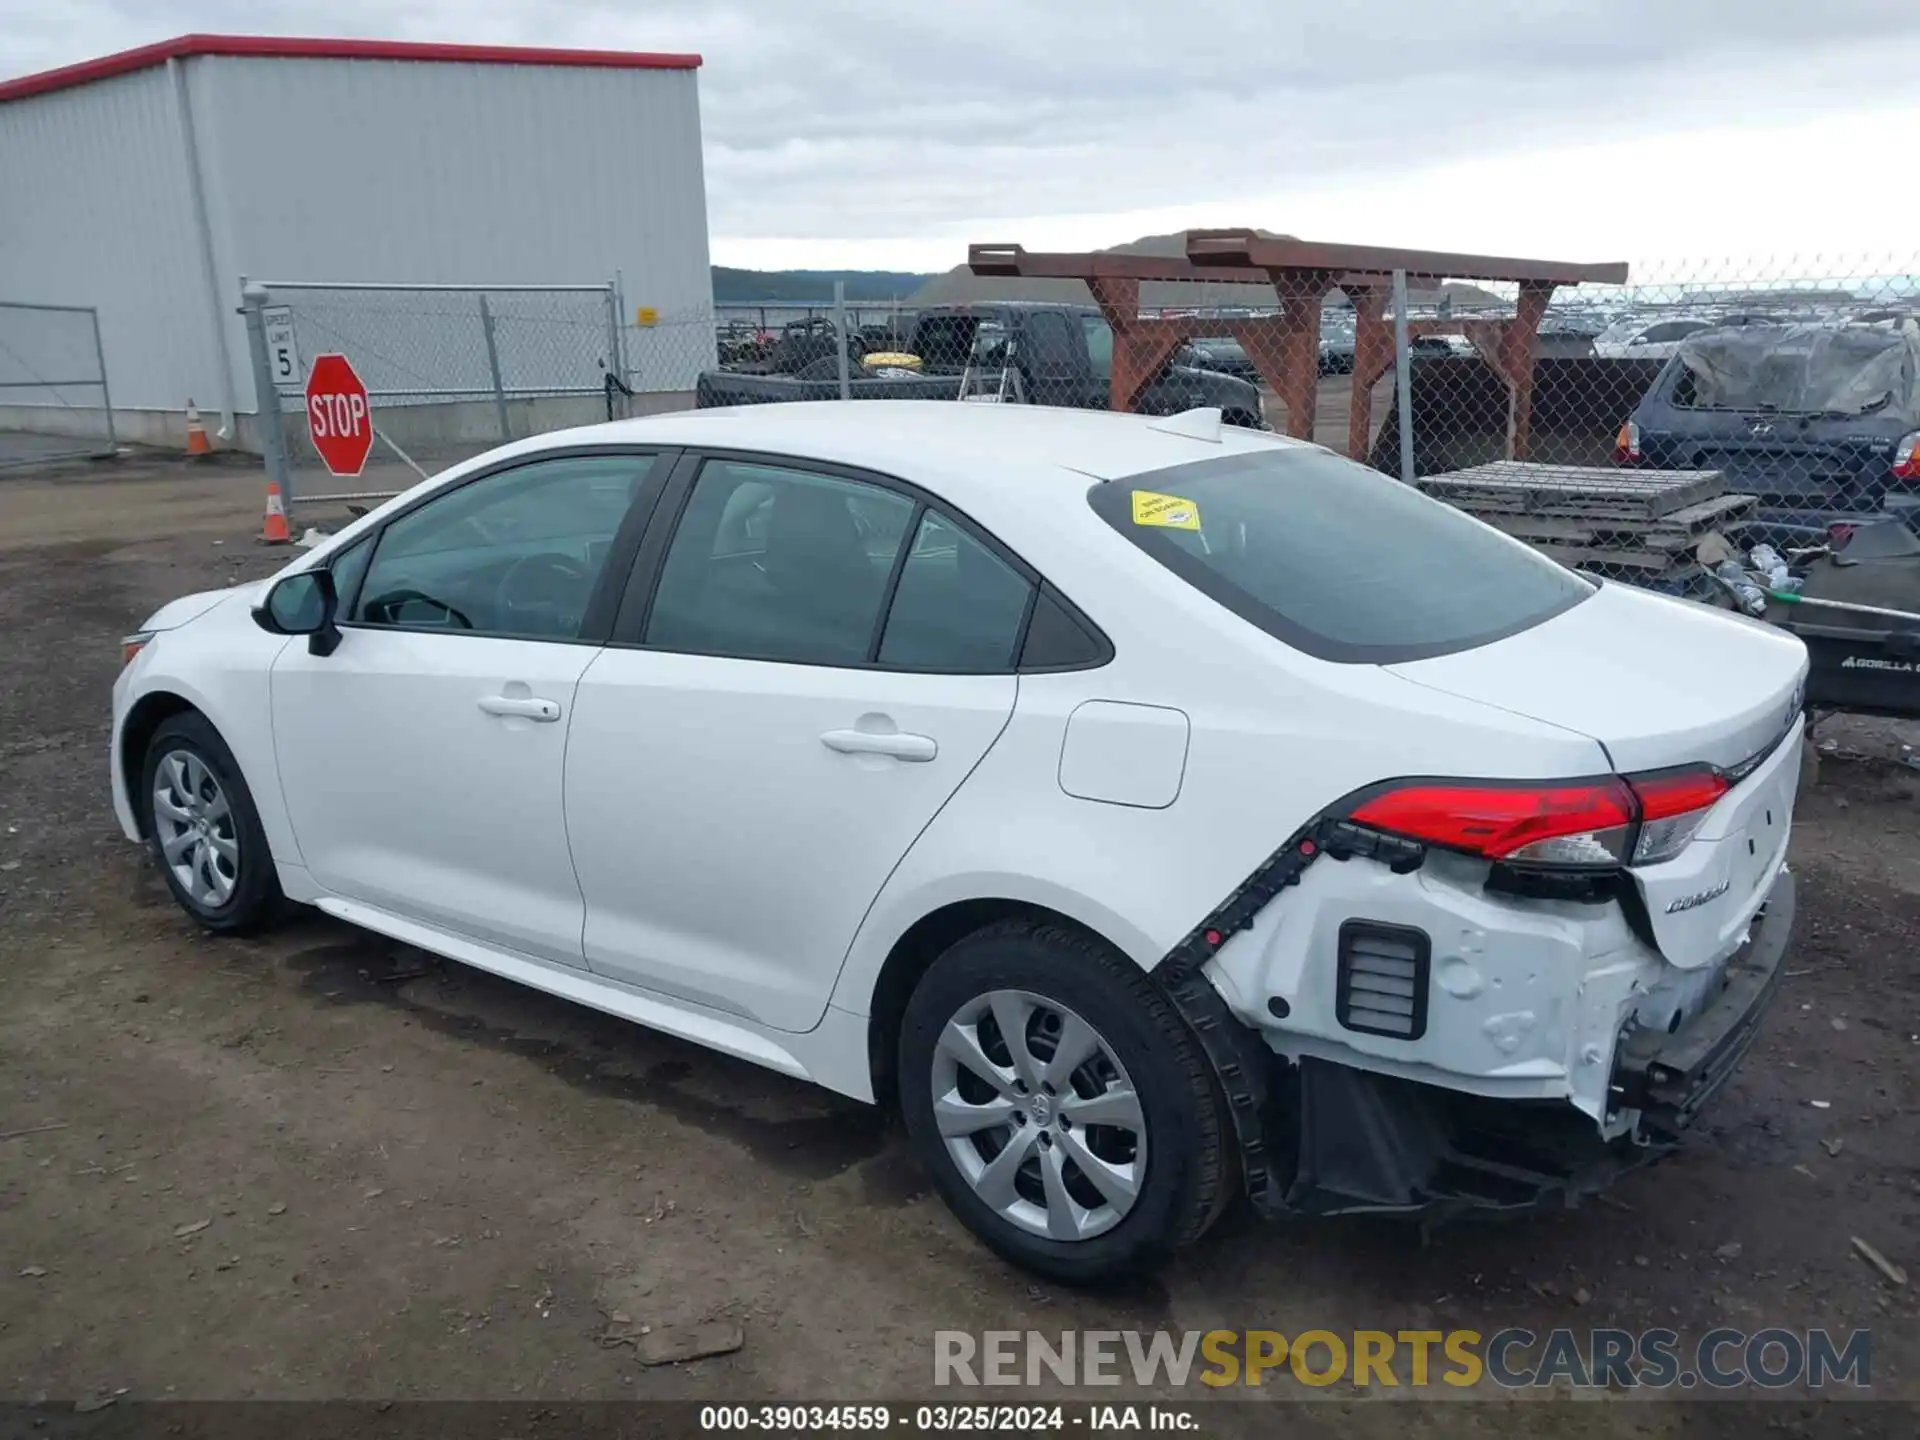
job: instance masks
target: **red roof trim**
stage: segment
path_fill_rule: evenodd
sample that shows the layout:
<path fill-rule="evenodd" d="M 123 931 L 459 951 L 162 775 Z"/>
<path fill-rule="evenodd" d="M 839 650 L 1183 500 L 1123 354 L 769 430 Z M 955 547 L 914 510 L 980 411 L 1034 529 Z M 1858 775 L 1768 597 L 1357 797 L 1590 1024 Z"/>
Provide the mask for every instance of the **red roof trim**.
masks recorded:
<path fill-rule="evenodd" d="M 0 103 L 61 90 L 164 64 L 167 60 L 197 56 L 385 60 L 638 69 L 692 70 L 702 66 L 701 55 L 372 40 L 191 34 L 0 83 Z"/>

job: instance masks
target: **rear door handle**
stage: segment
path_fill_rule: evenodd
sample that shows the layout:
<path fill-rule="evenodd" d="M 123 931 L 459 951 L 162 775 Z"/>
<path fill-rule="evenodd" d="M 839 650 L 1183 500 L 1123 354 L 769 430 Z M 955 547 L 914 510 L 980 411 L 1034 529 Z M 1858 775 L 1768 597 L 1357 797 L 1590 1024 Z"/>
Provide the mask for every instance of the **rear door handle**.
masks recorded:
<path fill-rule="evenodd" d="M 929 762 L 937 757 L 937 745 L 934 739 L 923 735 L 899 732 L 877 733 L 853 729 L 840 729 L 825 732 L 820 738 L 827 747 L 840 753 L 885 755 L 907 762 Z"/>
<path fill-rule="evenodd" d="M 477 704 L 483 712 L 494 716 L 523 718 L 544 723 L 557 722 L 561 716 L 561 707 L 557 702 L 543 698 L 494 695 L 480 698 Z"/>

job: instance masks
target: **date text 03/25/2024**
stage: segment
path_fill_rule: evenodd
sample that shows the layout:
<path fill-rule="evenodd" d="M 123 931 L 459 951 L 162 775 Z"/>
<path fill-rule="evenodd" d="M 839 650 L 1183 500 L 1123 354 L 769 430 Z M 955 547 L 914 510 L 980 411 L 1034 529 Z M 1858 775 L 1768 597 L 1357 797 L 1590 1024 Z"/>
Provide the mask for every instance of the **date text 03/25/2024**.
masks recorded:
<path fill-rule="evenodd" d="M 1200 1422 L 1189 1409 L 1157 1404 L 1079 1404 L 1069 1405 L 944 1404 L 893 1407 L 882 1405 L 819 1405 L 703 1406 L 698 1417 L 701 1431 L 788 1434 L 841 1431 L 860 1432 L 972 1433 L 1096 1431 L 1151 1431 L 1197 1434 Z"/>

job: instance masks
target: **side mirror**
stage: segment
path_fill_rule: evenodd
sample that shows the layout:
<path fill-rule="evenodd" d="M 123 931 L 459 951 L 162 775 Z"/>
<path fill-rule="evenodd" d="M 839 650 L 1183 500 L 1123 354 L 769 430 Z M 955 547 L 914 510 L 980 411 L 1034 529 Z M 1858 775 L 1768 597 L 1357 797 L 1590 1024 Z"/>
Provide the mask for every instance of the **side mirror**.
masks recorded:
<path fill-rule="evenodd" d="M 331 655 L 342 639 L 336 624 L 337 594 L 331 570 L 320 568 L 295 573 L 282 578 L 271 587 L 262 604 L 251 611 L 256 623 L 270 633 L 289 636 L 306 635 L 309 640 L 309 653 L 320 656 Z"/>

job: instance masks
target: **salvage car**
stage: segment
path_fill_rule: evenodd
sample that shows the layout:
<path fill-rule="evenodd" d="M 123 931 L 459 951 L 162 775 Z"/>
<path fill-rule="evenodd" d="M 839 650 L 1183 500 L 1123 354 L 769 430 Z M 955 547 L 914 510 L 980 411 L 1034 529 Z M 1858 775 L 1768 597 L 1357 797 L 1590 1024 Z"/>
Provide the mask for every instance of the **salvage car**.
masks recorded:
<path fill-rule="evenodd" d="M 1195 336 L 1176 354 L 1178 362 L 1196 368 L 1234 376 L 1252 385 L 1263 383 L 1258 368 L 1238 340 L 1228 336 Z"/>
<path fill-rule="evenodd" d="M 925 308 L 916 314 L 901 347 L 921 360 L 920 373 L 909 375 L 849 375 L 848 396 L 855 399 L 916 400 L 974 398 L 985 392 L 1045 406 L 1105 409 L 1110 402 L 1114 341 L 1109 323 L 1095 307 L 1041 302 L 986 302 Z M 1266 424 L 1260 390 L 1244 379 L 1185 361 L 1200 358 L 1192 351 L 1173 357 L 1145 384 L 1135 403 L 1140 413 L 1167 416 L 1198 407 L 1219 408 L 1231 424 L 1257 428 Z M 709 371 L 696 378 L 696 408 L 823 400 L 839 395 L 837 372 L 810 371 L 792 376 Z"/>
<path fill-rule="evenodd" d="M 1615 460 L 1624 466 L 1720 470 L 1734 488 L 1759 495 L 1770 518 L 1814 526 L 1884 510 L 1890 496 L 1920 490 L 1920 325 L 1910 319 L 1898 324 L 1758 324 L 1705 331 L 1683 340 L 1616 436 Z"/>
<path fill-rule="evenodd" d="M 1319 447 L 1225 424 L 1216 410 L 1157 418 L 1030 406 L 834 402 L 659 416 L 528 438 L 456 466 L 383 505 L 267 580 L 172 601 L 128 637 L 112 698 L 113 809 L 193 922 L 224 935 L 258 930 L 291 903 L 855 1098 L 895 1105 L 938 1194 L 987 1246 L 1040 1273 L 1079 1282 L 1152 1267 L 1201 1235 L 1241 1192 L 1264 1215 L 1500 1209 L 1562 1204 L 1669 1148 L 1741 1060 L 1780 984 L 1795 910 L 1786 850 L 1800 761 L 1804 646 L 1775 628 L 1566 571 L 1462 513 Z"/>
<path fill-rule="evenodd" d="M 1701 318 L 1651 320 L 1631 316 L 1610 326 L 1593 338 L 1594 353 L 1604 359 L 1664 359 L 1673 356 L 1680 340 L 1712 328 L 1712 322 Z"/>

